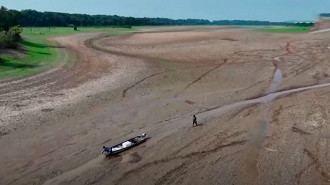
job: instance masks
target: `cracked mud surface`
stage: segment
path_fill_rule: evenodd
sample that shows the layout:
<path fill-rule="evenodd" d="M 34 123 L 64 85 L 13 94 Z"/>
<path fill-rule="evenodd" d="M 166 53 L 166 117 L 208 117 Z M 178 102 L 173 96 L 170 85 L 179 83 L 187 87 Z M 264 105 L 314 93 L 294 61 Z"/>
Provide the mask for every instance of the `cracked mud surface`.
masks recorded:
<path fill-rule="evenodd" d="M 216 113 L 215 109 L 268 94 L 276 70 L 281 69 L 283 80 L 275 86 L 277 92 L 329 82 L 330 66 L 330 33 L 314 34 L 275 34 L 263 33 L 242 29 L 215 27 L 174 27 L 172 28 L 157 28 L 143 32 L 117 36 L 104 33 L 92 33 L 53 38 L 52 40 L 62 46 L 63 60 L 68 60 L 68 51 L 76 55 L 77 61 L 72 67 L 62 66 L 28 78 L 9 81 L 0 81 L 0 165 L 0 184 L 220 184 L 330 184 L 330 155 L 329 151 L 330 129 L 330 88 L 326 87 L 285 94 L 269 102 L 266 108 L 264 104 L 259 102 Z M 145 132 L 150 138 L 147 142 L 110 159 L 106 159 L 98 154 L 103 145 L 110 145 Z M 192 128 L 192 114 L 196 114 L 200 125 Z M 265 129 L 264 118 L 266 109 L 270 128 Z"/>

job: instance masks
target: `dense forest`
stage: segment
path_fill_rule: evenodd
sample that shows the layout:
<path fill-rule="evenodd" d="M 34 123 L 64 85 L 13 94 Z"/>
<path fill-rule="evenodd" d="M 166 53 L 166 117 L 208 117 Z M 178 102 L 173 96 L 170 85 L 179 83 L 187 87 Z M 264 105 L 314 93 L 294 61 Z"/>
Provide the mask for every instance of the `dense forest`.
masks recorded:
<path fill-rule="evenodd" d="M 40 12 L 33 10 L 21 10 L 22 17 L 19 22 L 21 26 L 66 26 L 70 25 L 81 26 L 143 26 L 150 25 L 148 26 L 157 25 L 286 25 L 289 23 L 281 22 L 257 21 L 233 20 L 225 20 L 211 21 L 203 19 L 177 19 L 177 20 L 165 18 L 146 18 L 148 17 L 140 18 L 128 17 L 113 15 L 97 15 L 75 14 L 62 13 L 50 12 Z"/>
<path fill-rule="evenodd" d="M 78 14 L 74 14 L 51 12 L 40 12 L 33 10 L 24 10 L 20 11 L 12 10 L 8 10 L 1 6 L 0 18 L 0 22 L 1 30 L 8 30 L 11 26 L 15 25 L 19 25 L 25 27 L 31 26 L 35 27 L 62 26 L 99 26 L 145 26 L 186 25 L 294 25 L 294 23 L 278 22 L 246 20 L 219 20 L 211 21 L 204 19 L 182 19 L 154 18 L 146 18 L 148 17 L 140 18 L 128 17 L 113 15 L 94 15 Z"/>
<path fill-rule="evenodd" d="M 165 18 L 142 18 L 126 17 L 114 15 L 97 15 L 75 14 L 62 13 L 50 12 L 40 12 L 32 10 L 21 10 L 22 17 L 20 20 L 20 26 L 66 26 L 70 25 L 81 26 L 126 26 L 167 25 L 284 25 L 288 23 L 282 23 L 263 21 L 250 21 L 236 20 L 230 21 L 226 20 L 222 21 L 211 21 L 203 19 L 177 19 L 177 20 Z"/>

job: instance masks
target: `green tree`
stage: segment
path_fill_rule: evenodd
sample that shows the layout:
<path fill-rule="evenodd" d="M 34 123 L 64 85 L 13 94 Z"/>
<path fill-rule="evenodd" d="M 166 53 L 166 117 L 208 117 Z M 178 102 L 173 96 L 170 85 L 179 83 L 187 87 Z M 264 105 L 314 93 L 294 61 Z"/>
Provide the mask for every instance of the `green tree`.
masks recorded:
<path fill-rule="evenodd" d="M 2 31 L 0 34 L 0 48 L 12 48 L 14 49 L 18 47 L 20 40 L 21 42 L 21 37 L 20 35 L 22 31 L 22 29 L 18 26 L 13 26 L 15 27 L 11 27 L 8 31 Z"/>
<path fill-rule="evenodd" d="M 9 31 L 10 26 L 11 27 L 19 24 L 19 20 L 21 17 L 21 13 L 19 11 L 13 10 L 9 10 L 6 8 L 2 6 L 1 5 L 0 12 L 0 31 Z"/>

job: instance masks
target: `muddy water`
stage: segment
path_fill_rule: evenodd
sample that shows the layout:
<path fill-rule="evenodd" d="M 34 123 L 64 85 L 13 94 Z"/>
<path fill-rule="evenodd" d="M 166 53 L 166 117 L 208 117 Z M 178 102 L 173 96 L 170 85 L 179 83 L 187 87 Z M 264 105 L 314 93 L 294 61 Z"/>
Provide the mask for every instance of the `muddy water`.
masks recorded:
<path fill-rule="evenodd" d="M 263 128 L 264 128 L 260 134 L 265 139 L 267 134 L 269 130 L 270 125 L 269 116 L 269 102 L 270 102 L 274 99 L 271 97 L 270 96 L 268 100 L 267 98 L 265 103 L 264 101 L 266 108 L 267 109 L 263 109 L 263 122 L 265 123 L 265 127 L 261 126 Z M 282 72 L 280 68 L 277 68 L 274 74 L 272 84 L 271 84 L 269 92 L 272 93 L 276 92 L 278 88 L 278 87 L 282 81 Z M 275 56 L 274 60 L 279 62 L 281 61 L 280 58 L 276 57 Z M 260 135 L 256 136 L 259 137 L 259 136 Z M 262 142 L 260 145 L 261 146 Z"/>
<path fill-rule="evenodd" d="M 244 159 L 245 164 L 242 170 L 245 177 L 250 177 L 249 184 L 256 184 L 257 178 L 259 175 L 259 171 L 257 167 L 257 164 L 262 146 L 269 132 L 270 128 L 270 122 L 269 113 L 270 107 L 269 103 L 275 98 L 272 97 L 266 97 L 266 98 L 260 112 L 260 117 L 254 127 L 250 131 L 250 139 L 248 143 L 246 151 L 245 160 Z M 276 92 L 282 80 L 282 72 L 280 68 L 276 64 L 277 68 L 274 74 L 272 82 L 270 87 L 269 92 L 272 93 Z M 281 60 L 278 56 L 273 59 L 277 62 L 281 62 Z"/>
<path fill-rule="evenodd" d="M 282 80 L 282 73 L 281 69 L 278 68 L 275 73 L 273 79 L 273 81 L 271 85 L 270 90 L 271 93 L 276 91 L 278 87 Z"/>

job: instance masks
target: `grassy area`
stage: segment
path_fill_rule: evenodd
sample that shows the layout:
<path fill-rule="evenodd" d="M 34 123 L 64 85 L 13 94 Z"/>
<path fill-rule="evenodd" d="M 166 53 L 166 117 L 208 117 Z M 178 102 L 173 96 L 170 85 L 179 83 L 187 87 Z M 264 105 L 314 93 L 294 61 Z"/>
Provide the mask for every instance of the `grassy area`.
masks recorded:
<path fill-rule="evenodd" d="M 27 76 L 33 74 L 53 65 L 57 62 L 56 60 L 59 53 L 56 49 L 49 47 L 47 42 L 37 37 L 36 38 L 28 36 L 24 36 L 24 40 L 22 44 L 26 54 L 22 57 L 17 57 L 9 55 L 4 55 L 0 57 L 4 60 L 0 66 L 0 78 L 9 77 Z"/>
<path fill-rule="evenodd" d="M 308 32 L 310 29 L 310 27 L 270 27 L 266 28 L 263 28 L 256 30 L 259 31 L 275 33 L 295 33 L 299 32 L 303 33 L 304 32 Z"/>
<path fill-rule="evenodd" d="M 74 29 L 70 27 L 49 27 L 51 28 L 45 27 L 38 28 L 30 27 L 26 27 L 28 28 L 23 28 L 23 34 L 26 35 L 42 37 L 49 37 L 66 35 L 83 33 L 90 32 L 98 32 L 96 31 L 105 32 L 121 32 L 134 31 L 138 29 L 134 27 L 132 28 L 125 28 L 117 27 L 119 28 L 113 27 L 78 27 L 78 30 L 76 31 L 72 30 Z"/>
<path fill-rule="evenodd" d="M 73 28 L 65 27 L 61 27 L 47 28 L 43 27 L 41 28 L 23 28 L 23 32 L 22 36 L 24 40 L 22 43 L 22 46 L 25 54 L 21 57 L 16 57 L 11 55 L 5 54 L 0 54 L 0 56 L 3 60 L 0 66 L 0 79 L 11 77 L 19 77 L 32 75 L 39 72 L 57 65 L 62 62 L 66 62 L 61 57 L 63 51 L 57 49 L 55 45 L 45 40 L 50 37 L 66 35 L 82 33 L 89 32 L 108 32 L 116 34 L 128 32 L 138 30 L 135 28 L 123 28 L 101 27 L 84 27 L 78 28 L 78 31 L 74 31 Z M 71 61 L 73 56 L 71 56 Z"/>

